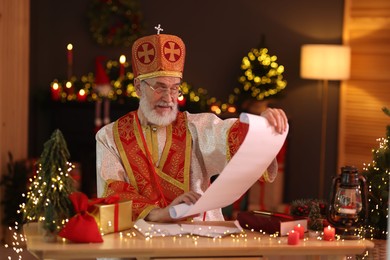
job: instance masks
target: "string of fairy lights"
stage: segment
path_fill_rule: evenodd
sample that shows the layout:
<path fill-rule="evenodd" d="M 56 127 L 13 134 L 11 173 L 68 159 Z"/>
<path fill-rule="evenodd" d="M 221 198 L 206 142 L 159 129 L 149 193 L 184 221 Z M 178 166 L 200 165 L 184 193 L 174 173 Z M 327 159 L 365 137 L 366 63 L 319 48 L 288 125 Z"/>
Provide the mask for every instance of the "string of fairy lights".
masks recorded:
<path fill-rule="evenodd" d="M 375 179 L 368 180 L 368 194 L 377 194 L 383 190 L 385 193 L 385 187 L 389 187 L 390 168 L 379 167 L 377 160 L 374 159 L 372 162 L 368 164 L 364 163 L 363 172 L 368 173 L 372 176 L 380 176 Z M 369 212 L 370 218 L 379 219 L 383 218 L 386 223 L 389 216 L 389 207 L 388 200 L 385 202 L 383 197 L 375 198 L 375 199 L 371 196 L 368 197 Z M 384 151 L 388 151 L 390 147 L 389 146 L 389 136 L 386 138 L 382 137 L 377 139 L 379 145 L 378 149 L 373 149 L 374 158 L 377 158 L 383 156 Z M 366 228 L 366 235 L 372 238 L 376 235 L 377 225 L 373 224 L 369 224 Z M 381 235 L 380 236 L 388 239 L 389 233 L 388 227 L 387 230 L 381 230 Z M 380 212 L 387 212 L 384 214 Z M 387 192 L 388 195 L 388 189 Z"/>
<path fill-rule="evenodd" d="M 16 213 L 22 214 L 27 222 L 41 221 L 45 221 L 45 216 L 42 215 L 41 209 L 48 206 L 52 203 L 48 195 L 54 193 L 58 192 L 62 192 L 63 188 L 65 185 L 65 179 L 71 178 L 70 177 L 69 173 L 76 167 L 69 161 L 65 163 L 69 166 L 65 169 L 57 168 L 57 172 L 54 176 L 50 178 L 51 183 L 48 183 L 39 175 L 42 170 L 42 165 L 38 163 L 38 168 L 36 173 L 33 177 L 29 179 L 30 185 L 27 194 L 22 194 L 23 197 L 26 197 L 27 204 L 23 202 L 20 206 L 20 210 Z M 55 219 L 52 222 L 56 224 L 57 230 L 61 229 L 67 219 L 62 219 L 58 224 Z"/>
<path fill-rule="evenodd" d="M 38 176 L 42 168 L 38 166 L 37 174 L 30 179 L 31 184 L 26 195 L 28 201 L 32 201 L 33 205 L 38 209 L 38 205 L 43 205 L 47 206 L 50 202 L 47 197 L 48 189 L 52 189 L 50 192 L 60 191 L 64 185 L 64 178 L 71 178 L 69 173 L 74 167 L 72 163 L 68 162 L 68 167 L 64 170 L 57 168 L 57 175 L 51 178 L 52 184 L 50 185 L 42 180 L 42 178 Z M 269 235 L 261 230 L 250 229 L 252 230 L 244 230 L 240 233 L 231 235 L 227 237 L 218 236 L 220 237 L 210 238 L 215 242 L 221 239 L 230 239 L 237 242 L 249 240 L 248 234 L 256 232 L 255 236 L 249 236 L 256 241 L 271 240 L 278 244 L 287 244 L 287 237 L 280 237 L 278 232 Z M 8 260 L 17 259 L 21 260 L 25 248 L 26 238 L 22 233 L 18 232 L 21 228 L 16 222 L 14 228 L 8 227 L 13 233 L 13 240 L 11 244 L 4 244 L 5 248 L 11 248 L 16 258 L 14 258 L 10 255 L 8 256 Z M 21 204 L 19 213 L 27 214 L 27 222 L 41 221 L 45 221 L 45 217 L 41 217 L 33 211 L 26 211 L 26 204 Z M 118 232 L 122 243 L 132 239 L 139 239 L 139 235 L 130 229 L 129 231 Z M 304 243 L 314 240 L 324 240 L 324 232 L 318 231 L 312 235 L 308 235 L 301 241 Z M 172 236 L 172 240 L 181 239 L 193 239 L 195 246 L 200 237 L 199 235 L 188 234 L 186 235 L 178 235 Z M 362 227 L 355 229 L 358 240 L 365 240 L 365 234 L 366 230 Z M 155 237 L 159 237 L 151 231 L 150 234 L 146 236 L 140 236 L 146 241 L 150 241 Z M 57 223 L 57 230 L 60 230 L 63 225 L 69 220 L 64 218 Z M 366 259 L 370 257 L 369 252 L 367 251 L 359 257 L 362 259 Z M 336 234 L 334 239 L 337 241 L 345 241 L 340 236 Z M 101 225 L 108 225 L 111 223 L 101 223 Z M 66 239 L 61 239 L 65 242 L 66 242 Z"/>

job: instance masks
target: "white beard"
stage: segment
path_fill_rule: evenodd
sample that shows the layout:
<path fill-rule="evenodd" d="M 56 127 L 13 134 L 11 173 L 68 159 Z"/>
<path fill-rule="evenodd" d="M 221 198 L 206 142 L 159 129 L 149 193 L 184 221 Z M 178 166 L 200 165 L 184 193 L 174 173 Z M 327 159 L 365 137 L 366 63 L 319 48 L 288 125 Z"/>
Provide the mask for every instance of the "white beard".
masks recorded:
<path fill-rule="evenodd" d="M 139 108 L 149 123 L 160 126 L 166 126 L 170 124 L 174 121 L 176 120 L 178 109 L 177 103 L 171 102 L 172 103 L 167 103 L 163 101 L 158 102 L 156 105 L 172 106 L 172 110 L 170 112 L 166 112 L 161 116 L 156 112 L 147 99 L 146 95 L 145 94 L 140 97 L 140 99 Z"/>

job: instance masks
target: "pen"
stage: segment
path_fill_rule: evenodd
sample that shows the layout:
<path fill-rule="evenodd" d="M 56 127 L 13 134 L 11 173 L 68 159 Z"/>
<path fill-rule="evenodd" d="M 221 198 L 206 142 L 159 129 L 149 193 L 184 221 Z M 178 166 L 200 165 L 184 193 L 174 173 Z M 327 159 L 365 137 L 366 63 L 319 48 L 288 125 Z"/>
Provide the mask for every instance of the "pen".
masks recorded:
<path fill-rule="evenodd" d="M 293 216 L 287 215 L 287 214 L 272 212 L 264 211 L 254 210 L 253 213 L 258 214 L 270 216 L 274 216 L 283 218 L 292 219 L 293 219 Z"/>

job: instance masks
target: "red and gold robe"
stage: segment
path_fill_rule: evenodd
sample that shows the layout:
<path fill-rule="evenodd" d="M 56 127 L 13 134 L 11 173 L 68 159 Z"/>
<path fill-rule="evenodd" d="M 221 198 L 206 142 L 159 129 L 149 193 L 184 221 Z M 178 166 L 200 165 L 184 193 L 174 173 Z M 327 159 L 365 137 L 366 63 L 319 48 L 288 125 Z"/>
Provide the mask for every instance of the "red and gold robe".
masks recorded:
<path fill-rule="evenodd" d="M 187 191 L 192 190 L 202 194 L 209 185 L 211 176 L 220 173 L 237 150 L 244 139 L 248 129 L 248 125 L 240 122 L 236 119 L 222 120 L 212 114 L 192 114 L 185 112 L 179 112 L 176 121 L 167 127 L 149 126 L 142 126 L 142 132 L 137 128 L 136 111 L 127 114 L 113 123 L 102 128 L 97 134 L 97 173 L 98 197 L 107 196 L 115 193 L 124 198 L 133 200 L 133 219 L 144 218 L 154 207 L 164 207 L 170 204 L 174 198 Z M 205 220 L 224 220 L 219 208 L 213 211 L 207 212 Z M 147 156 L 147 150 L 150 150 L 151 162 Z M 143 146 L 142 135 L 148 148 Z"/>

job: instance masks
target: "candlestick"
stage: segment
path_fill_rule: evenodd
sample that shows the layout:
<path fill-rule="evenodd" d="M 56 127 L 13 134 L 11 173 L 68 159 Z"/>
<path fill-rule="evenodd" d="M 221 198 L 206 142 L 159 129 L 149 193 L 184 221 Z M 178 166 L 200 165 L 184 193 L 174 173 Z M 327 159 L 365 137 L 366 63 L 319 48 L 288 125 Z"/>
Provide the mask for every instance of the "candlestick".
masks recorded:
<path fill-rule="evenodd" d="M 299 238 L 302 239 L 304 238 L 304 234 L 305 232 L 304 227 L 299 224 L 296 226 L 294 226 L 294 231 L 298 233 L 299 233 Z"/>
<path fill-rule="evenodd" d="M 288 245 L 298 245 L 299 243 L 299 233 L 293 230 L 291 230 L 288 234 Z"/>
<path fill-rule="evenodd" d="M 120 65 L 120 70 L 119 74 L 120 78 L 123 78 L 125 73 L 125 67 L 124 65 L 126 61 L 126 57 L 125 55 L 121 55 L 119 59 Z"/>
<path fill-rule="evenodd" d="M 336 240 L 335 239 L 335 228 L 334 228 L 330 226 L 329 226 L 325 228 L 324 227 L 324 231 L 323 240 L 330 241 Z"/>
<path fill-rule="evenodd" d="M 73 45 L 69 43 L 67 46 L 67 60 L 68 74 L 68 78 L 70 81 L 72 74 L 73 58 Z"/>

